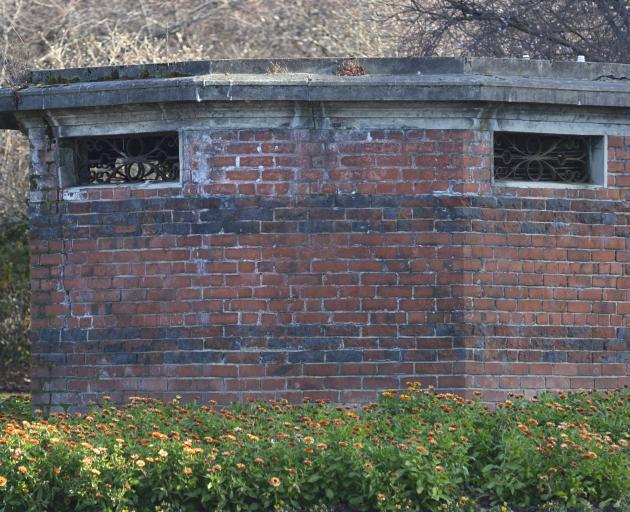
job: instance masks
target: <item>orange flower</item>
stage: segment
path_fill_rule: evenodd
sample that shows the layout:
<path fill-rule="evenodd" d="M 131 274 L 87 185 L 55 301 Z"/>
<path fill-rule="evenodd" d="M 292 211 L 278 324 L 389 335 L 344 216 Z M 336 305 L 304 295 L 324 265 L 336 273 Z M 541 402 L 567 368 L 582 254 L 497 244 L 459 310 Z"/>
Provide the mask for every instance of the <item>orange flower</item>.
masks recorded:
<path fill-rule="evenodd" d="M 27 469 L 25 466 L 19 466 L 18 469 L 19 472 L 23 474 L 27 473 L 28 470 Z"/>
<path fill-rule="evenodd" d="M 5 487 L 8 481 L 6 477 L 2 476 L 0 476 L 0 487 Z"/>
<path fill-rule="evenodd" d="M 303 438 L 304 443 L 309 445 L 314 443 L 315 441 L 315 439 L 314 438 L 310 436 L 307 436 Z"/>
<path fill-rule="evenodd" d="M 272 477 L 269 482 L 271 486 L 278 488 L 281 484 L 281 480 L 280 479 L 276 477 Z"/>
<path fill-rule="evenodd" d="M 192 468 L 188 467 L 184 467 L 183 469 L 183 473 L 186 475 L 191 475 L 193 471 Z"/>

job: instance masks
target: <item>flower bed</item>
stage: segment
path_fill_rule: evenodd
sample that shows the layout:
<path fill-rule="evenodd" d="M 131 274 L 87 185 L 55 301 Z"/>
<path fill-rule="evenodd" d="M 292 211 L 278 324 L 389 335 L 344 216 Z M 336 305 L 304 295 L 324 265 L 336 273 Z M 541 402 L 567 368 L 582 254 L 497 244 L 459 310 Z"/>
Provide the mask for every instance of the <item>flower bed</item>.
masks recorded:
<path fill-rule="evenodd" d="M 541 394 L 535 402 L 516 397 L 490 412 L 478 401 L 421 389 L 412 383 L 405 392 L 386 392 L 378 403 L 360 409 L 317 403 L 296 406 L 281 402 L 235 404 L 227 408 L 173 402 L 166 405 L 139 397 L 120 409 L 104 403 L 85 415 L 31 416 L 28 400 L 12 398 L 0 402 L 0 511 L 126 511 L 335 510 L 370 511 L 425 510 L 471 510 L 481 507 L 512 509 L 555 508 L 628 508 L 630 456 L 630 394 L 627 389 L 602 393 Z"/>

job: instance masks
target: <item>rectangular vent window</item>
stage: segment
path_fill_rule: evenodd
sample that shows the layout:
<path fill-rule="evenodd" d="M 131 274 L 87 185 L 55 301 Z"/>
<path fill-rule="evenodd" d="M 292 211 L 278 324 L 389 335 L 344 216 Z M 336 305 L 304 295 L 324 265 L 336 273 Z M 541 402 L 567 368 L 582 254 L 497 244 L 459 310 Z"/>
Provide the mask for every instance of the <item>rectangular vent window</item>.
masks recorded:
<path fill-rule="evenodd" d="M 512 132 L 494 132 L 494 181 L 499 183 L 512 181 L 538 183 L 588 184 L 605 185 L 604 136 L 566 135 Z"/>
<path fill-rule="evenodd" d="M 164 133 L 162 134 L 140 134 L 117 136 L 106 136 L 74 139 L 74 154 L 78 185 L 123 184 L 146 182 L 173 182 L 179 180 L 179 142 L 177 133 Z"/>

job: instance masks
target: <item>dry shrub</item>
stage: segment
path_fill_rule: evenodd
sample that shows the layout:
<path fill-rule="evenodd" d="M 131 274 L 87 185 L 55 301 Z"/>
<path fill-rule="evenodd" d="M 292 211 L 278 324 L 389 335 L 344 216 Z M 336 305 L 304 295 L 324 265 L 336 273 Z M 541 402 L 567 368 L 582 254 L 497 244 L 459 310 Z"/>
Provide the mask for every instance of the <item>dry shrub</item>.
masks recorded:
<path fill-rule="evenodd" d="M 368 73 L 366 68 L 362 65 L 355 61 L 350 60 L 346 60 L 338 67 L 336 71 L 337 75 L 342 76 L 362 76 Z"/>

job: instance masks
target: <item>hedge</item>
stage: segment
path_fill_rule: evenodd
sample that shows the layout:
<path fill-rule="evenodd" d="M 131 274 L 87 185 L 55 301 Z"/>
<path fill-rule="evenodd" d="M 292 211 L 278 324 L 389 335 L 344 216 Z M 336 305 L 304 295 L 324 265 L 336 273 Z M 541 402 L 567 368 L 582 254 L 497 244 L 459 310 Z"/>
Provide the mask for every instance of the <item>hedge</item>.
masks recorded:
<path fill-rule="evenodd" d="M 436 510 L 469 511 L 481 508 L 504 510 L 627 509 L 630 495 L 629 458 L 630 393 L 626 390 L 558 394 L 544 393 L 532 401 L 516 396 L 490 411 L 480 400 L 466 400 L 453 394 L 424 390 L 416 383 L 410 383 L 407 390 L 386 392 L 378 403 L 358 408 L 320 402 L 291 405 L 282 401 L 239 403 L 223 408 L 213 404 L 182 404 L 176 399 L 166 405 L 147 398 L 135 398 L 118 409 L 106 400 L 85 414 L 41 416 L 38 411 L 31 415 L 28 399 L 12 397 L 0 403 L 0 511 L 267 511 L 387 511 Z"/>

